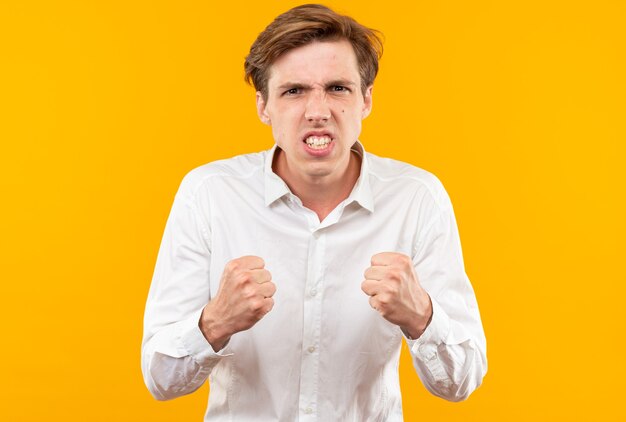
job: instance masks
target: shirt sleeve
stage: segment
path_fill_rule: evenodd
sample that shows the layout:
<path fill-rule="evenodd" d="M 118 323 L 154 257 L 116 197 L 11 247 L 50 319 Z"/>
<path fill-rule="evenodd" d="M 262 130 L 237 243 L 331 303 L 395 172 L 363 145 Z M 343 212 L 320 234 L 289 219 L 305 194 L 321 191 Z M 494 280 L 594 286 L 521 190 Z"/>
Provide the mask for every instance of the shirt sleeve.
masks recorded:
<path fill-rule="evenodd" d="M 228 347 L 216 353 L 204 337 L 198 326 L 201 313 L 211 296 L 209 279 L 211 250 L 209 229 L 206 218 L 203 219 L 188 176 L 183 181 L 176 195 L 164 232 L 146 305 L 144 320 L 144 333 L 142 345 L 142 370 L 145 383 L 154 397 L 159 400 L 166 400 L 190 393 L 199 388 L 219 361 L 230 355 Z"/>
<path fill-rule="evenodd" d="M 416 340 L 406 339 L 418 375 L 428 390 L 435 395 L 451 401 L 460 401 L 466 399 L 481 383 L 487 369 L 486 350 L 486 341 L 473 288 L 465 272 L 457 225 L 449 198 L 441 186 L 439 197 L 433 204 L 432 213 L 428 223 L 418 236 L 414 251 L 413 262 L 420 282 L 431 297 L 433 309 L 432 320 L 422 335 Z"/>

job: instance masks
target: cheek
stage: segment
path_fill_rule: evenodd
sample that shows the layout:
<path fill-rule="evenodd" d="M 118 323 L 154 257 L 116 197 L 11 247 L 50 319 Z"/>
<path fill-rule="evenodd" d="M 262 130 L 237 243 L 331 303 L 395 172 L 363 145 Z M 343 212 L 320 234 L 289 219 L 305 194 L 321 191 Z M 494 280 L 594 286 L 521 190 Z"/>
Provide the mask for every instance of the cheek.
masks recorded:
<path fill-rule="evenodd" d="M 273 125 L 272 128 L 272 134 L 276 144 L 282 147 L 283 141 L 282 142 L 283 138 L 282 130 L 277 126 Z"/>
<path fill-rule="evenodd" d="M 350 115 L 349 123 L 348 121 L 346 121 L 346 125 L 347 129 L 349 132 L 351 137 L 358 137 L 360 134 L 362 126 L 362 122 L 360 118 L 360 115 Z"/>
<path fill-rule="evenodd" d="M 274 109 L 272 119 L 272 129 L 273 135 L 276 141 L 287 142 L 292 138 L 297 136 L 301 121 L 302 114 L 299 114 L 297 104 L 294 104 L 293 107 L 285 107 L 278 109 L 279 108 Z"/>
<path fill-rule="evenodd" d="M 340 109 L 339 117 L 343 123 L 347 127 L 360 127 L 362 119 L 362 114 L 360 109 L 351 107 L 347 107 Z"/>
<path fill-rule="evenodd" d="M 294 136 L 292 135 L 290 136 L 291 132 L 288 128 L 281 124 L 272 125 L 272 133 L 275 143 L 283 149 L 288 149 L 290 145 L 289 139 Z"/>

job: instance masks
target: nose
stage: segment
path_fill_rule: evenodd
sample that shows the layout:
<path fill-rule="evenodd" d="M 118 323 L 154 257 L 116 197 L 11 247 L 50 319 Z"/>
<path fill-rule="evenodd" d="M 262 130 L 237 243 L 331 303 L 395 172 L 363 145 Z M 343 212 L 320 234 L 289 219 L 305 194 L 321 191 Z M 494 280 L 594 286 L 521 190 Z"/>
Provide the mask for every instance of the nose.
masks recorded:
<path fill-rule="evenodd" d="M 306 105 L 305 114 L 305 118 L 310 122 L 324 122 L 330 119 L 331 115 L 330 109 L 327 103 L 326 93 L 322 90 L 314 90 L 311 92 Z"/>

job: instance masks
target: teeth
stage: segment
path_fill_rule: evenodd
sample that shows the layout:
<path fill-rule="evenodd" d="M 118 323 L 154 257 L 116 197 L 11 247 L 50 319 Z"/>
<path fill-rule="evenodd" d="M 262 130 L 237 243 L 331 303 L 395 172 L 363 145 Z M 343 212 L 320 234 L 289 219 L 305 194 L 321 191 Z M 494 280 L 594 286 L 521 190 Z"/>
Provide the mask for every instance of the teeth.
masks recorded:
<path fill-rule="evenodd" d="M 326 147 L 331 141 L 331 138 L 327 136 L 311 136 L 306 139 L 306 141 L 307 145 L 312 148 L 315 149 L 322 149 Z"/>

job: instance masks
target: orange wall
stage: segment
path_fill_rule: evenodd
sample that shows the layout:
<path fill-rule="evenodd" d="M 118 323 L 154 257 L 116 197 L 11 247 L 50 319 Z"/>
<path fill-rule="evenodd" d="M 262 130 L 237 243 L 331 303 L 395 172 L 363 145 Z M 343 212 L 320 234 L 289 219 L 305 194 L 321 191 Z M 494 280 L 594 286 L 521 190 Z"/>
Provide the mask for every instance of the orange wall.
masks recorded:
<path fill-rule="evenodd" d="M 466 402 L 454 405 L 428 395 L 415 376 L 405 353 L 401 368 L 406 419 L 458 421 L 619 420 L 625 373 L 622 343 L 624 324 L 625 157 L 626 2 L 618 1 L 391 1 L 382 2 L 330 1 L 326 3 L 385 33 L 385 52 L 374 94 L 374 112 L 366 121 L 361 139 L 369 151 L 407 161 L 436 173 L 446 185 L 455 205 L 469 274 L 478 297 L 488 341 L 489 372 L 482 387 Z M 0 4 L 0 184 L 1 282 L 0 413 L 4 421 L 145 421 L 202 420 L 208 389 L 168 403 L 154 402 L 142 383 L 139 361 L 143 308 L 163 227 L 178 183 L 187 171 L 208 161 L 271 147 L 271 132 L 255 117 L 254 91 L 242 82 L 242 62 L 252 41 L 271 19 L 297 2 L 125 1 L 8 1 Z"/>

